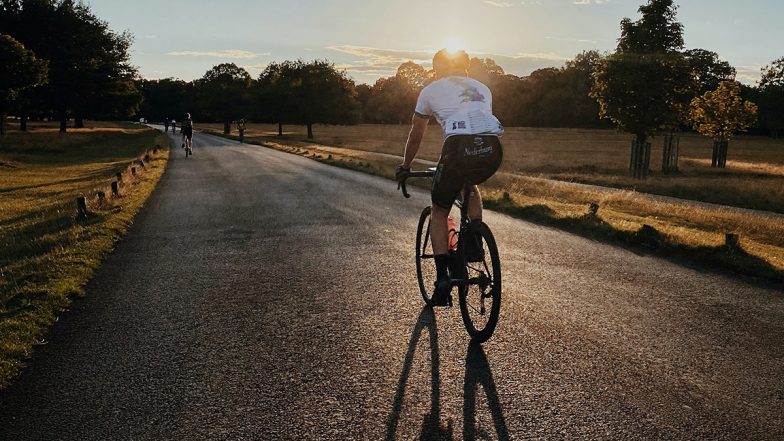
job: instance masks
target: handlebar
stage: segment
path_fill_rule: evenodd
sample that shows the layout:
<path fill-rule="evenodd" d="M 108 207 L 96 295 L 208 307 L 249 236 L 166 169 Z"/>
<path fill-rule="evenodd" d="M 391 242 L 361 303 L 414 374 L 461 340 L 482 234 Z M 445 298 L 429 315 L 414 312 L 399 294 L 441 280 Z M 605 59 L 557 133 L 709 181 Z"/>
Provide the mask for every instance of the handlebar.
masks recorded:
<path fill-rule="evenodd" d="M 401 180 L 398 181 L 398 189 L 402 190 L 403 196 L 410 199 L 410 195 L 407 191 L 406 186 L 406 180 L 410 178 L 423 178 L 434 177 L 435 171 L 430 170 L 428 171 L 410 171 L 403 175 Z"/>

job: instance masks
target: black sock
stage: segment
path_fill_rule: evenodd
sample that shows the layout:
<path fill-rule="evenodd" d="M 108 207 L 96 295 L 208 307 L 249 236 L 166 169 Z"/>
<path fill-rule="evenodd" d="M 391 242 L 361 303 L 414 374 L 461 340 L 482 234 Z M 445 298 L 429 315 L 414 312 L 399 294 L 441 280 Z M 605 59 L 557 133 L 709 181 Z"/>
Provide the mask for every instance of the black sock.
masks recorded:
<path fill-rule="evenodd" d="M 448 277 L 448 269 L 450 261 L 450 255 L 446 254 L 435 255 L 435 260 L 437 275 L 437 280 L 441 280 Z"/>

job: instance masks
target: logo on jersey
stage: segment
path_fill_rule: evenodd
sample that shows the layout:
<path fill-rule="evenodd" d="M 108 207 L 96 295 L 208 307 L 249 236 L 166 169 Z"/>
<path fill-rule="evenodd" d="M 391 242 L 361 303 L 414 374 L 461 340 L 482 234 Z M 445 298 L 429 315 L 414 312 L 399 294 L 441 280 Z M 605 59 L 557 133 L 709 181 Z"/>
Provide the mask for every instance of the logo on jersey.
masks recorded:
<path fill-rule="evenodd" d="M 452 130 L 465 129 L 467 128 L 466 122 L 464 121 L 453 121 L 452 124 Z"/>
<path fill-rule="evenodd" d="M 485 96 L 480 93 L 475 87 L 469 87 L 471 86 L 465 88 L 463 92 L 459 95 L 462 99 L 462 102 L 485 102 Z"/>

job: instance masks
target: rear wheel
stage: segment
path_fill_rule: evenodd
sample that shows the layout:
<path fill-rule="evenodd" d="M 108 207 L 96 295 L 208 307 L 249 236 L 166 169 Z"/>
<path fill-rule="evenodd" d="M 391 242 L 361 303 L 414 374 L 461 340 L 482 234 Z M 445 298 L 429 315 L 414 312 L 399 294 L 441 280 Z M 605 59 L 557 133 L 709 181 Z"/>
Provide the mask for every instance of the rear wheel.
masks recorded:
<path fill-rule="evenodd" d="M 419 288 L 422 296 L 427 306 L 432 306 L 432 296 L 436 279 L 436 269 L 434 256 L 430 239 L 431 207 L 428 206 L 423 209 L 419 221 L 416 238 L 416 265 Z"/>
<path fill-rule="evenodd" d="M 475 230 L 469 233 L 481 237 L 484 257 L 481 262 L 466 262 L 466 278 L 459 288 L 459 301 L 462 318 L 467 331 L 474 341 L 483 342 L 491 337 L 497 324 L 500 312 L 501 292 L 501 277 L 500 260 L 495 240 L 490 229 L 483 223 Z M 466 241 L 473 238 L 460 238 Z"/>

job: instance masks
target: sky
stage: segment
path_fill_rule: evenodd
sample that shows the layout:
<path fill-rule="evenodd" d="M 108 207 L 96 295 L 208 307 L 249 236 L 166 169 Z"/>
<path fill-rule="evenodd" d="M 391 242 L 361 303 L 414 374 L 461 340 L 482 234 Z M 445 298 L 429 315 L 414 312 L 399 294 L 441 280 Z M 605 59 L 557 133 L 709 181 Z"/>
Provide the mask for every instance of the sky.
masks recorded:
<path fill-rule="evenodd" d="M 93 0 L 85 2 L 116 31 L 129 30 L 135 37 L 131 58 L 143 77 L 151 79 L 173 77 L 189 80 L 201 77 L 212 66 L 224 62 L 233 62 L 245 68 L 256 78 L 269 62 L 291 59 L 328 59 L 347 71 L 357 83 L 372 83 L 380 77 L 393 75 L 398 65 L 411 59 L 428 67 L 434 51 L 443 47 L 466 49 L 470 56 L 491 57 L 508 73 L 524 76 L 541 67 L 558 67 L 584 50 L 596 49 L 602 52 L 614 50 L 620 32 L 619 23 L 625 16 L 637 20 L 637 9 L 645 0 L 286 0 L 279 1 L 253 0 Z M 737 68 L 739 80 L 753 85 L 758 79 L 761 67 L 784 55 L 784 28 L 779 20 L 784 14 L 784 0 L 679 0 L 678 20 L 684 25 L 686 47 L 713 50 Z"/>

